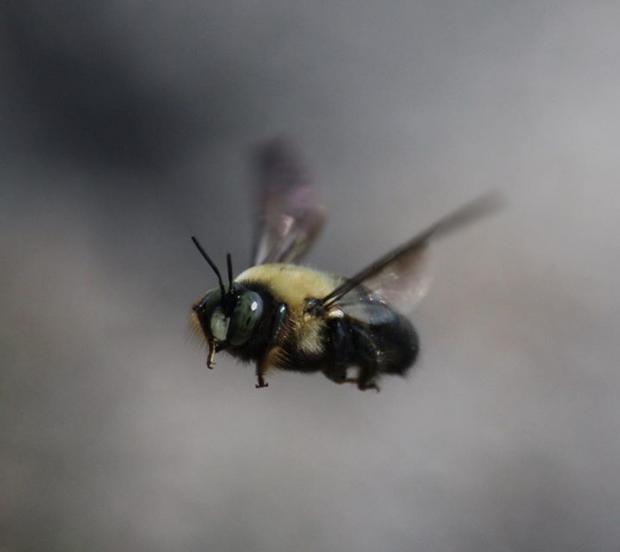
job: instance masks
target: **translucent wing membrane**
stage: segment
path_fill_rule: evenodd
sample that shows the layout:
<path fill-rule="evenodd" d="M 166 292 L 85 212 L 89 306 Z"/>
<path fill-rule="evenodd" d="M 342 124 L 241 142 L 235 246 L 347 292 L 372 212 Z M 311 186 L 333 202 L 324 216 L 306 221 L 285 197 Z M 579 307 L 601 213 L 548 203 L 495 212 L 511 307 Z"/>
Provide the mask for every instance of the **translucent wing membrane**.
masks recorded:
<path fill-rule="evenodd" d="M 380 295 L 369 290 L 369 289 L 359 286 L 349 292 L 338 301 L 335 307 L 351 318 L 370 325 L 383 325 L 389 323 L 394 317 L 394 312 L 389 303 Z"/>
<path fill-rule="evenodd" d="M 412 249 L 404 253 L 373 276 L 368 277 L 364 282 L 364 287 L 394 306 L 403 313 L 408 313 L 413 310 L 426 295 L 430 287 L 432 280 L 430 261 L 430 249 L 428 244 Z"/>
<path fill-rule="evenodd" d="M 253 255 L 253 264 L 261 264 L 275 262 L 294 262 L 300 259 L 308 250 L 322 229 L 324 221 L 324 211 L 309 181 L 308 176 L 292 146 L 282 139 L 276 139 L 265 144 L 258 149 L 257 156 L 258 180 L 258 211 L 256 233 Z"/>
<path fill-rule="evenodd" d="M 382 305 L 390 304 L 400 311 L 405 313 L 411 310 L 426 293 L 430 284 L 430 275 L 428 269 L 428 254 L 429 244 L 436 239 L 460 228 L 497 209 L 500 204 L 499 197 L 494 194 L 489 194 L 469 203 L 440 220 L 345 281 L 320 301 L 324 308 L 338 307 L 352 317 L 370 322 L 380 316 L 387 315 Z M 356 301 L 363 304 L 355 307 Z"/>

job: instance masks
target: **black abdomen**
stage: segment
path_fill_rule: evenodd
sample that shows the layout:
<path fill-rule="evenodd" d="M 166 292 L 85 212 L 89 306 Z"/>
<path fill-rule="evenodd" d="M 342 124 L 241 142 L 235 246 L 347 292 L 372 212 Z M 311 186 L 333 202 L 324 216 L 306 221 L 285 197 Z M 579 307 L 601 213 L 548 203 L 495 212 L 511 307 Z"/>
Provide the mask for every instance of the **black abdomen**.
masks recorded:
<path fill-rule="evenodd" d="M 357 363 L 370 364 L 375 364 L 378 371 L 383 373 L 404 375 L 415 362 L 419 349 L 419 342 L 417 334 L 410 321 L 405 317 L 397 313 L 393 313 L 393 318 L 380 324 L 369 325 L 352 320 L 351 322 L 354 338 L 354 347 L 353 356 Z"/>
<path fill-rule="evenodd" d="M 368 322 L 348 316 L 330 320 L 327 327 L 326 344 L 326 366 L 322 369 L 326 376 L 335 381 L 340 382 L 347 380 L 346 371 L 348 367 L 355 366 L 359 367 L 358 384 L 361 389 L 370 388 L 381 374 L 404 375 L 415 362 L 419 349 L 419 342 L 417 334 L 410 321 L 405 317 L 393 311 L 386 306 L 380 317 L 370 318 Z"/>

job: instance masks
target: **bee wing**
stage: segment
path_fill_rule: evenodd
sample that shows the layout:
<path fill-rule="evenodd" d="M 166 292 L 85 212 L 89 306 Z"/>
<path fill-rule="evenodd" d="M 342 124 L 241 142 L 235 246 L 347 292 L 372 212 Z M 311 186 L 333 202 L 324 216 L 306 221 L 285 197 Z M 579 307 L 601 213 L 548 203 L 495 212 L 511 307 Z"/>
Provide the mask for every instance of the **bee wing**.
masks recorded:
<path fill-rule="evenodd" d="M 324 209 L 320 203 L 296 152 L 290 144 L 281 139 L 275 139 L 259 147 L 257 154 L 258 184 L 258 210 L 253 253 L 253 264 L 261 264 L 275 262 L 293 262 L 299 260 L 308 250 L 322 229 L 324 222 Z"/>
<path fill-rule="evenodd" d="M 419 304 L 429 291 L 432 281 L 430 266 L 430 248 L 428 242 L 418 247 L 407 251 L 386 266 L 375 275 L 367 278 L 364 282 L 364 288 L 396 307 L 403 313 L 409 313 Z"/>
<path fill-rule="evenodd" d="M 430 277 L 427 268 L 429 244 L 436 239 L 462 227 L 497 209 L 500 204 L 497 194 L 488 194 L 463 206 L 440 220 L 345 281 L 320 301 L 325 309 L 336 305 L 351 316 L 354 311 L 364 319 L 369 320 L 371 316 L 379 316 L 385 312 L 385 304 L 392 304 L 402 312 L 409 312 L 426 293 L 430 284 Z M 356 303 L 364 303 L 355 307 Z"/>

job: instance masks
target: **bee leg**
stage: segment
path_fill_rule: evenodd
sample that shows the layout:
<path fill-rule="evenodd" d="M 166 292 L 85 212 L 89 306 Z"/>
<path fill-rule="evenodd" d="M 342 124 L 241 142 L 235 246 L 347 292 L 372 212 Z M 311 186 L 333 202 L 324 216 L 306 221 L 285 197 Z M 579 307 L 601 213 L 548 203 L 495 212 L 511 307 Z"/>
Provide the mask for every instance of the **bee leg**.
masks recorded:
<path fill-rule="evenodd" d="M 340 384 L 348 383 L 357 385 L 359 389 L 364 391 L 369 389 L 373 389 L 378 392 L 380 391 L 380 388 L 375 381 L 365 382 L 359 377 L 344 377 L 340 379 L 336 379 L 331 377 L 326 374 L 328 378 L 337 383 Z"/>
<path fill-rule="evenodd" d="M 347 379 L 346 376 L 346 367 L 343 367 L 330 365 L 323 368 L 322 372 L 328 379 L 338 384 L 345 383 Z"/>
<path fill-rule="evenodd" d="M 380 388 L 374 379 L 377 371 L 376 367 L 360 366 L 360 372 L 358 377 L 356 381 L 358 389 L 363 391 L 371 389 L 375 390 L 377 393 L 380 392 Z"/>
<path fill-rule="evenodd" d="M 374 389 L 377 393 L 380 392 L 380 388 L 376 382 L 372 381 L 365 383 L 362 382 L 362 380 L 358 380 L 357 385 L 358 383 L 358 389 L 359 389 L 363 391 L 370 389 Z"/>
<path fill-rule="evenodd" d="M 379 358 L 381 353 L 374 342 L 372 336 L 364 329 L 354 325 L 354 331 L 355 337 L 354 341 L 356 349 L 356 360 L 359 367 L 359 373 L 356 382 L 359 390 L 364 390 L 373 389 L 379 393 L 380 389 L 374 378 L 379 374 Z"/>
<path fill-rule="evenodd" d="M 352 348 L 350 324 L 346 321 L 341 319 L 332 319 L 328 321 L 329 335 L 328 344 L 329 350 L 329 361 L 322 369 L 323 374 L 332 381 L 339 384 L 347 383 L 351 383 L 351 378 L 347 378 L 347 369 L 351 362 L 350 356 Z"/>
<path fill-rule="evenodd" d="M 380 389 L 376 382 L 370 381 L 365 381 L 359 377 L 347 377 L 347 370 L 345 365 L 341 367 L 330 367 L 323 370 L 325 376 L 332 381 L 338 384 L 343 384 L 348 383 L 357 385 L 360 390 L 375 389 L 378 393 Z"/>
<path fill-rule="evenodd" d="M 261 388 L 268 387 L 269 384 L 264 380 L 264 375 L 266 371 L 267 366 L 264 359 L 257 362 L 256 367 L 257 385 L 256 383 L 255 388 Z"/>
<path fill-rule="evenodd" d="M 270 349 L 256 364 L 256 369 L 257 383 L 254 388 L 259 388 L 268 387 L 269 384 L 264 380 L 264 376 L 270 367 L 281 365 L 286 357 L 285 351 L 281 348 L 276 346 Z"/>

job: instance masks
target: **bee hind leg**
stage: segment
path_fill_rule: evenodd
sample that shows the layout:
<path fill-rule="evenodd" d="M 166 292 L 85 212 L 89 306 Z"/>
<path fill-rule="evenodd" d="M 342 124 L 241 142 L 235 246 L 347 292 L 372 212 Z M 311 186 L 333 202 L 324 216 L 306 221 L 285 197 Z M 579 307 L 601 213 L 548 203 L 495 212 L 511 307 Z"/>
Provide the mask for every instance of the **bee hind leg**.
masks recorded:
<path fill-rule="evenodd" d="M 379 371 L 378 360 L 380 353 L 367 330 L 346 319 L 335 318 L 329 321 L 329 341 L 330 363 L 321 370 L 327 378 L 339 384 L 349 383 L 356 384 L 359 390 L 373 389 L 379 392 L 379 387 L 374 380 Z M 354 365 L 359 367 L 357 377 L 348 377 L 347 369 Z"/>
<path fill-rule="evenodd" d="M 372 381 L 374 375 L 374 371 L 369 377 L 361 367 L 357 377 L 351 377 L 347 375 L 347 365 L 331 365 L 322 369 L 322 372 L 328 379 L 338 384 L 343 384 L 347 383 L 357 385 L 359 390 L 375 389 L 378 393 L 380 389 L 376 382 Z"/>
<path fill-rule="evenodd" d="M 351 326 L 349 322 L 342 319 L 335 318 L 329 320 L 328 325 L 329 330 L 328 349 L 329 354 L 327 364 L 321 368 L 322 373 L 330 380 L 338 384 L 351 383 L 357 383 L 357 379 L 347 378 L 347 369 L 352 363 L 351 357 L 353 349 Z"/>
<path fill-rule="evenodd" d="M 335 365 L 331 364 L 322 369 L 322 373 L 330 380 L 338 384 L 351 383 L 351 378 L 347 377 L 347 365 Z"/>
<path fill-rule="evenodd" d="M 361 391 L 373 389 L 379 393 L 380 389 L 376 381 L 376 378 L 380 372 L 379 361 L 381 353 L 374 341 L 372 336 L 363 328 L 357 326 L 353 326 L 354 334 L 354 340 L 356 353 L 355 357 L 356 363 L 359 367 L 358 377 L 353 379 Z"/>

